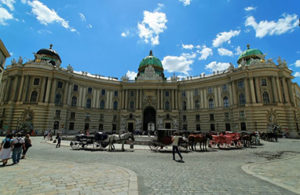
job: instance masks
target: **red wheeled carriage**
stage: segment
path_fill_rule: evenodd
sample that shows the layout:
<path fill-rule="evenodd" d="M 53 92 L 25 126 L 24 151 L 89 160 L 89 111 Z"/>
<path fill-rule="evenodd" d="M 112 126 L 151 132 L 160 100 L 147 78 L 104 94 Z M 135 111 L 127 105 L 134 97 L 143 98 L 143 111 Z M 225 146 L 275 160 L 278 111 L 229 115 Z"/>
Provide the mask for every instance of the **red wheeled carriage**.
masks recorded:
<path fill-rule="evenodd" d="M 210 142 L 209 146 L 215 148 L 217 147 L 221 149 L 230 148 L 241 148 L 243 147 L 241 141 L 241 137 L 240 133 L 225 132 L 225 133 L 216 134 L 212 134 L 212 140 L 210 140 Z"/>

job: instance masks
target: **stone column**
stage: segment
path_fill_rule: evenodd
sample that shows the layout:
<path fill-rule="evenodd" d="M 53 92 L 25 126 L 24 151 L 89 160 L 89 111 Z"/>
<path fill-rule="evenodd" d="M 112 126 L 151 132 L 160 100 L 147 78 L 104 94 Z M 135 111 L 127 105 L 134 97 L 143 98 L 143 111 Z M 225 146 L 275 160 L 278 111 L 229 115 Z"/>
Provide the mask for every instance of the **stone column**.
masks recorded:
<path fill-rule="evenodd" d="M 135 92 L 136 98 L 135 97 L 136 104 L 135 102 L 135 107 L 137 110 L 139 105 L 138 102 L 138 90 L 136 88 Z"/>
<path fill-rule="evenodd" d="M 164 100 L 163 102 L 164 98 L 163 100 L 164 91 L 162 89 L 161 92 L 161 104 L 160 109 L 163 109 L 164 105 L 163 107 L 164 104 Z"/>
<path fill-rule="evenodd" d="M 282 78 L 283 88 L 284 90 L 284 94 L 286 102 L 284 103 L 290 103 L 289 92 L 288 91 L 288 87 L 286 82 L 286 78 Z"/>
<path fill-rule="evenodd" d="M 4 94 L 8 93 L 5 91 L 5 87 L 3 86 L 6 86 L 6 80 L 3 80 L 2 83 L 2 85 L 0 85 L 0 102 L 3 102 L 4 96 Z"/>
<path fill-rule="evenodd" d="M 254 83 L 253 78 L 252 76 L 249 81 L 250 82 L 250 86 L 251 96 L 252 101 L 251 101 L 253 104 L 256 103 L 255 91 L 254 86 L 254 85 L 253 81 Z"/>
<path fill-rule="evenodd" d="M 275 79 L 275 77 L 271 77 L 272 82 L 272 86 L 273 100 L 274 103 L 277 103 L 278 101 L 277 87 Z"/>
<path fill-rule="evenodd" d="M 174 110 L 175 110 L 179 109 L 176 107 L 178 107 L 177 96 L 177 91 L 178 90 L 174 89 Z"/>
<path fill-rule="evenodd" d="M 176 90 L 172 89 L 172 100 L 171 98 L 172 103 L 173 107 L 172 105 L 172 110 L 175 110 L 176 109 L 175 102 L 175 91 Z"/>
<path fill-rule="evenodd" d="M 262 100 L 260 88 L 260 79 L 258 77 L 255 79 L 256 89 L 257 97 L 257 101 L 258 103 L 262 103 Z"/>
<path fill-rule="evenodd" d="M 69 86 L 69 82 L 65 82 L 65 84 L 64 88 L 65 86 L 64 90 L 63 103 L 63 104 L 67 104 L 68 92 Z"/>
<path fill-rule="evenodd" d="M 142 90 L 138 90 L 140 91 L 140 96 L 139 99 L 140 97 L 139 105 L 140 103 L 139 108 L 142 109 L 142 107 L 143 95 L 143 91 Z"/>
<path fill-rule="evenodd" d="M 208 104 L 207 91 L 206 89 L 203 90 L 204 100 L 204 108 L 208 108 Z"/>
<path fill-rule="evenodd" d="M 233 105 L 236 105 L 237 103 L 237 95 L 235 81 L 232 81 L 231 86 L 232 84 L 232 91 L 233 101 Z"/>
<path fill-rule="evenodd" d="M 128 96 L 128 90 L 125 90 L 125 109 L 127 109 L 127 104 L 128 100 L 127 102 Z"/>
<path fill-rule="evenodd" d="M 276 82 L 278 94 L 280 104 L 281 103 L 283 102 L 282 97 L 282 93 L 281 89 L 282 89 L 280 86 L 279 79 L 280 78 L 276 77 Z"/>
<path fill-rule="evenodd" d="M 27 85 L 25 91 L 26 89 L 25 95 L 24 93 L 25 97 L 25 102 L 28 102 L 29 97 L 28 99 L 29 94 L 28 96 L 28 94 L 31 87 L 31 81 L 32 77 L 30 76 L 28 76 L 28 80 Z"/>
<path fill-rule="evenodd" d="M 17 86 L 19 78 L 18 77 L 14 77 L 13 81 L 12 82 L 12 87 L 10 88 L 11 92 L 10 102 L 11 101 L 15 101 L 16 91 L 18 90 Z"/>
<path fill-rule="evenodd" d="M 160 90 L 159 89 L 155 90 L 157 91 L 157 98 L 158 102 L 157 105 L 157 109 L 160 109 Z"/>
<path fill-rule="evenodd" d="M 52 85 L 52 78 L 48 78 L 47 87 L 46 91 L 46 95 L 45 102 L 48 103 L 49 103 L 50 93 L 50 92 Z"/>
<path fill-rule="evenodd" d="M 68 91 L 67 101 L 67 105 L 71 105 L 71 104 L 72 96 L 71 98 L 72 93 L 72 89 L 73 85 L 70 83 Z"/>
<path fill-rule="evenodd" d="M 18 97 L 17 101 L 21 101 L 22 96 L 22 92 L 24 88 L 24 74 L 21 78 L 21 80 L 19 88 Z"/>
<path fill-rule="evenodd" d="M 12 79 L 13 78 L 9 77 L 8 76 L 7 81 L 5 88 L 6 86 L 4 102 L 5 101 L 9 101 L 10 96 L 11 92 L 10 90 L 11 86 Z"/>
<path fill-rule="evenodd" d="M 249 104 L 250 102 L 250 94 L 249 91 L 250 93 L 249 88 L 249 80 L 247 77 L 245 80 L 245 90 L 246 104 Z"/>
<path fill-rule="evenodd" d="M 288 79 L 286 80 L 289 94 L 290 100 L 293 106 L 294 104 L 295 106 L 295 101 L 294 97 L 295 97 L 293 93 L 291 81 L 292 80 Z"/>
<path fill-rule="evenodd" d="M 39 102 L 43 102 L 43 99 L 45 87 L 45 77 L 42 77 L 41 80 L 40 87 L 41 85 L 40 89 L 39 98 Z"/>
<path fill-rule="evenodd" d="M 56 86 L 57 88 L 56 83 L 57 83 L 55 78 L 53 78 L 52 81 L 51 93 L 50 96 L 49 103 L 54 103 L 55 101 L 56 92 L 55 94 L 56 91 Z"/>
<path fill-rule="evenodd" d="M 221 95 L 221 87 L 218 87 L 218 93 L 219 103 L 219 107 L 223 107 L 223 102 L 222 104 L 223 100 L 222 102 L 223 98 Z"/>

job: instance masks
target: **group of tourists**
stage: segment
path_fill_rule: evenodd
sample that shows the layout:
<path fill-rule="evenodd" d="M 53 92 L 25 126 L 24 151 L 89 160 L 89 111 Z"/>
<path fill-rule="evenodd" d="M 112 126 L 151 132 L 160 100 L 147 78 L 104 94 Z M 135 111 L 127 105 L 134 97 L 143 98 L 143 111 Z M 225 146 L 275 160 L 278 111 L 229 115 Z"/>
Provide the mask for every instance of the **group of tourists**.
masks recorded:
<path fill-rule="evenodd" d="M 9 134 L 5 137 L 1 143 L 0 148 L 0 159 L 2 160 L 3 166 L 5 166 L 10 158 L 12 158 L 13 164 L 15 164 L 19 163 L 20 159 L 25 159 L 26 154 L 28 150 L 32 145 L 31 140 L 29 134 L 26 134 L 25 138 L 23 138 L 21 133 L 18 133 L 14 135 L 13 134 Z"/>

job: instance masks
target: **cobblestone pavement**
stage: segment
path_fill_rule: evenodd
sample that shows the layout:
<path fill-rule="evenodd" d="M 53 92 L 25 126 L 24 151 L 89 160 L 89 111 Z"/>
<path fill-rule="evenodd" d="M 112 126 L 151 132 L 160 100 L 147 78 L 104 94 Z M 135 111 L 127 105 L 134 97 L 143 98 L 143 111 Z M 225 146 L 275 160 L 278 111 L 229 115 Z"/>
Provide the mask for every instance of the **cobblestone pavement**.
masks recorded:
<path fill-rule="evenodd" d="M 296 193 L 300 194 L 300 154 L 295 156 L 284 159 L 277 160 L 268 162 L 248 164 L 242 167 L 244 171 L 252 175 L 269 182 L 282 187 L 290 190 Z"/>
<path fill-rule="evenodd" d="M 8 166 L 1 169 L 0 186 L 0 195 L 13 194 L 73 194 L 132 194 L 137 194 L 137 179 L 135 173 L 123 168 L 109 165 L 92 163 L 85 164 L 81 164 L 70 162 L 44 161 L 31 159 L 21 160 L 19 164 L 12 166 Z"/>
<path fill-rule="evenodd" d="M 39 136 L 33 139 L 33 146 L 28 153 L 28 159 L 21 161 L 17 168 L 25 166 L 27 162 L 35 161 L 39 164 L 46 163 L 55 164 L 55 162 L 65 164 L 72 164 L 76 167 L 85 167 L 85 177 L 90 175 L 90 179 L 103 172 L 100 168 L 98 173 L 94 171 L 95 167 L 101 168 L 102 165 L 111 166 L 113 170 L 122 167 L 132 170 L 136 173 L 138 180 L 138 188 L 139 194 L 208 194 L 213 195 L 222 194 L 242 194 L 273 195 L 280 194 L 287 195 L 295 193 L 248 174 L 243 171 L 241 167 L 246 164 L 262 163 L 268 161 L 273 162 L 273 159 L 284 158 L 288 158 L 295 154 L 299 151 L 300 143 L 298 140 L 280 139 L 279 143 L 265 142 L 263 146 L 245 149 L 235 150 L 211 150 L 208 152 L 197 152 L 183 153 L 185 163 L 179 163 L 172 160 L 172 154 L 167 152 L 152 152 L 148 150 L 136 150 L 133 152 L 117 152 L 95 151 L 72 150 L 68 147 L 55 148 L 54 144 L 45 144 Z M 53 168 L 45 169 L 51 172 L 57 167 L 53 165 Z M 79 185 L 82 180 L 80 177 L 77 182 Z M 65 174 L 72 176 L 73 172 Z M 92 178 L 88 183 L 94 181 Z M 8 168 L 14 169 L 14 166 Z M 67 185 L 69 182 L 63 182 Z M 7 169 L 6 167 L 0 171 Z M 285 174 L 284 170 L 281 174 Z"/>

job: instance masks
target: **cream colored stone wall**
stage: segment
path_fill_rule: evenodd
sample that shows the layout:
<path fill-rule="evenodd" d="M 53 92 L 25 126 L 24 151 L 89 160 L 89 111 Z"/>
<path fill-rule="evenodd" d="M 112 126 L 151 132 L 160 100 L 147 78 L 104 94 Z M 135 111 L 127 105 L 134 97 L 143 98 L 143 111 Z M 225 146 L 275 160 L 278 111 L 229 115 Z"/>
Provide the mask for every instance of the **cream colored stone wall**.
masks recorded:
<path fill-rule="evenodd" d="M 132 123 L 134 129 L 143 128 L 143 115 L 144 109 L 150 106 L 156 111 L 156 124 L 159 129 L 169 123 L 172 128 L 177 128 L 181 130 L 186 126 L 188 131 L 197 131 L 196 126 L 200 125 L 201 131 L 210 131 L 213 124 L 217 132 L 226 130 L 226 124 L 230 124 L 230 130 L 241 131 L 241 123 L 246 123 L 246 130 L 252 131 L 256 130 L 265 131 L 272 125 L 276 124 L 291 131 L 296 131 L 299 123 L 300 94 L 299 86 L 291 82 L 291 71 L 285 67 L 269 66 L 262 64 L 239 68 L 224 73 L 206 77 L 181 81 L 121 81 L 109 79 L 95 78 L 81 74 L 73 73 L 64 69 L 54 67 L 48 64 L 30 62 L 26 64 L 9 66 L 5 72 L 3 78 L 4 85 L 0 89 L 0 119 L 2 123 L 2 128 L 17 129 L 18 124 L 24 121 L 24 110 L 31 110 L 33 114 L 32 122 L 34 129 L 40 132 L 46 129 L 53 129 L 55 121 L 59 122 L 58 130 L 67 133 L 79 132 L 85 128 L 85 124 L 89 124 L 89 131 L 98 131 L 99 125 L 103 124 L 103 130 L 111 132 L 114 124 L 117 131 L 122 130 L 128 130 L 128 123 Z M 61 104 L 55 104 L 56 94 L 61 94 Z M 30 101 L 34 90 L 38 94 L 35 102 Z M 265 103 L 263 95 L 267 91 L 270 101 Z M 245 105 L 240 105 L 241 94 L 245 95 Z M 72 96 L 77 97 L 77 106 L 72 106 Z M 224 97 L 228 98 L 229 108 L 224 107 Z M 209 98 L 212 98 L 214 103 L 213 109 L 209 107 Z M 86 108 L 87 99 L 91 99 L 91 108 Z M 74 123 L 74 131 L 69 130 L 70 123 Z M 114 111 L 114 102 L 118 102 L 118 108 Z M 104 109 L 100 108 L 101 101 L 105 102 Z M 199 100 L 199 109 L 195 105 L 195 100 Z M 75 112 L 75 119 L 71 119 L 71 112 Z M 39 79 L 39 85 L 34 85 L 35 79 Z M 56 117 L 56 110 L 60 111 L 60 117 Z M 166 107 L 166 101 L 170 102 L 168 111 Z M 187 102 L 185 111 L 183 107 L 183 101 Z M 74 85 L 78 85 L 78 91 L 74 91 Z M 210 120 L 210 114 L 214 114 L 214 119 Z M 63 88 L 57 88 L 60 81 Z M 263 78 L 267 86 L 262 86 Z M 196 120 L 196 115 L 200 115 L 199 121 Z M 104 96 L 101 91 L 105 90 Z M 88 93 L 90 87 L 92 92 Z M 3 116 L 3 109 L 6 109 Z M 165 95 L 168 90 L 168 96 Z M 133 107 L 130 106 L 133 101 Z"/>

